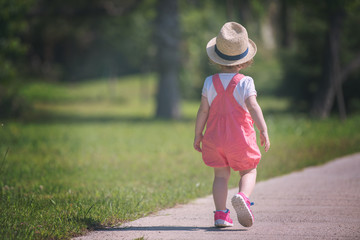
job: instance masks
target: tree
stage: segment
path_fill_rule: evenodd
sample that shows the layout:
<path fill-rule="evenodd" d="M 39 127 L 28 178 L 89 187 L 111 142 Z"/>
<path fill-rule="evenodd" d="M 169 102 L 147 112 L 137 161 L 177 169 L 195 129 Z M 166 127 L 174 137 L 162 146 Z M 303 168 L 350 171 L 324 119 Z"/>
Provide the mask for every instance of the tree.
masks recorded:
<path fill-rule="evenodd" d="M 341 39 L 341 32 L 346 15 L 343 2 L 336 0 L 331 0 L 328 5 L 328 24 L 327 43 L 324 49 L 325 53 L 325 59 L 324 59 L 322 88 L 319 88 L 316 94 L 312 107 L 311 113 L 315 116 L 322 118 L 327 118 L 329 115 L 336 99 L 337 104 L 341 120 L 346 120 L 346 110 L 342 85 L 345 81 L 351 72 L 360 66 L 360 51 L 357 55 L 343 70 L 340 65 Z"/>
<path fill-rule="evenodd" d="M 25 38 L 31 47 L 28 56 L 30 73 L 45 79 L 75 81 L 81 79 L 86 79 L 133 73 L 139 69 L 141 65 L 148 65 L 149 61 L 143 61 L 148 58 L 148 49 L 153 46 L 148 44 L 151 37 L 152 27 L 151 28 L 152 19 L 151 14 L 154 10 L 153 1 L 145 0 L 126 0 L 122 1 L 112 0 L 103 1 L 99 0 L 80 0 L 76 1 L 66 0 L 54 0 L 50 2 L 43 0 L 36 0 L 35 6 L 26 14 L 29 24 L 29 30 Z M 135 55 L 133 49 L 137 50 Z"/>
<path fill-rule="evenodd" d="M 289 24 L 280 28 L 281 32 L 284 37 L 291 37 L 291 39 L 281 38 L 283 49 L 281 53 L 284 66 L 284 80 L 281 91 L 293 100 L 293 107 L 298 110 L 309 112 L 313 116 L 323 118 L 327 118 L 334 109 L 334 103 L 337 102 L 337 109 L 342 120 L 346 118 L 346 106 L 351 99 L 358 99 L 358 95 L 349 95 L 349 92 L 343 93 L 343 85 L 348 78 L 355 88 L 359 88 L 360 84 L 356 81 L 352 81 L 352 74 L 360 67 L 360 55 L 359 46 L 360 36 L 358 32 L 353 30 L 358 27 L 356 23 L 360 20 L 357 13 L 359 9 L 360 5 L 358 1 L 352 1 L 326 0 L 314 5 L 312 1 L 300 1 L 290 2 L 282 7 L 280 13 L 280 18 L 284 20 Z M 285 12 L 291 11 L 291 16 Z"/>
<path fill-rule="evenodd" d="M 290 40 L 289 25 L 288 20 L 289 22 L 289 9 L 288 5 L 289 5 L 288 1 L 284 0 L 280 0 L 279 19 L 279 38 L 280 46 L 286 48 L 290 46 Z"/>
<path fill-rule="evenodd" d="M 177 0 L 158 0 L 157 13 L 155 39 L 157 47 L 157 70 L 159 77 L 157 101 L 156 117 L 164 118 L 171 119 L 169 118 L 175 119 L 180 117 L 180 111 L 179 106 L 180 98 L 178 86 L 178 80 L 180 60 L 179 52 L 180 34 L 179 26 L 178 5 Z"/>
<path fill-rule="evenodd" d="M 337 98 L 340 114 L 342 119 L 346 118 L 345 117 L 345 109 L 342 90 L 341 87 L 341 82 L 339 81 L 340 73 L 340 38 L 342 25 L 344 17 L 344 9 L 341 4 L 335 9 L 330 7 L 328 20 L 329 28 L 327 35 L 327 39 L 326 44 L 324 50 L 325 51 L 324 56 L 325 56 L 323 70 L 323 80 L 321 86 L 316 93 L 314 102 L 311 110 L 312 114 L 319 117 L 324 118 L 328 117 L 332 107 L 334 100 L 336 94 Z"/>
<path fill-rule="evenodd" d="M 28 25 L 26 21 L 25 14 L 33 3 L 33 1 L 19 0 L 0 0 L 0 117 L 10 117 L 19 116 L 25 104 L 23 100 L 18 95 L 18 85 L 21 83 L 16 79 L 20 74 L 19 69 L 23 68 L 23 63 L 28 47 L 21 37 L 24 33 Z"/>

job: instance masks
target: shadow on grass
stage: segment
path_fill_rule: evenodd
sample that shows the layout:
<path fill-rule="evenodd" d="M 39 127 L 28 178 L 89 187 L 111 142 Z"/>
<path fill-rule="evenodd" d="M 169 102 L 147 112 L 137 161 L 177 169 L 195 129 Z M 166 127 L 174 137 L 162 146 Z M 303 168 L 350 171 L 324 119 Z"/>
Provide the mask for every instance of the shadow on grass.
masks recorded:
<path fill-rule="evenodd" d="M 165 121 L 170 122 L 168 121 L 182 122 L 186 123 L 195 122 L 196 116 L 194 113 L 194 118 L 184 117 L 177 119 L 170 119 L 151 117 L 140 116 L 118 115 L 111 116 L 97 115 L 89 115 L 67 114 L 62 114 L 43 112 L 36 112 L 36 113 L 29 115 L 19 119 L 21 122 L 30 123 L 37 123 L 42 124 L 46 123 L 53 124 L 63 123 L 68 124 L 75 124 L 84 123 L 82 124 L 90 123 L 88 124 L 95 123 L 103 124 L 112 123 L 140 123 L 142 124 L 147 123 L 151 123 Z M 267 116 L 270 115 L 274 115 L 285 114 L 289 111 L 282 111 L 266 110 L 262 112 Z"/>
<path fill-rule="evenodd" d="M 282 110 L 272 109 L 266 109 L 262 110 L 262 111 L 264 115 L 264 116 L 273 115 L 279 115 L 291 113 L 295 113 L 296 112 L 291 112 L 291 111 L 286 109 Z"/>
<path fill-rule="evenodd" d="M 168 121 L 185 122 L 183 123 L 195 122 L 196 117 L 196 113 L 195 111 L 193 117 L 182 117 L 178 119 L 174 119 L 157 118 L 153 116 L 132 115 L 110 114 L 90 114 L 88 115 L 75 112 L 70 113 L 64 112 L 54 112 L 50 110 L 38 110 L 32 109 L 21 116 L 18 120 L 25 123 L 54 124 L 78 124 L 95 123 L 99 124 L 116 123 L 142 123 L 140 124 L 165 121 L 170 122 Z M 272 115 L 279 115 L 289 113 L 289 109 L 282 109 L 276 108 L 268 107 L 262 110 L 265 116 Z"/>
<path fill-rule="evenodd" d="M 208 232 L 233 231 L 232 232 L 248 231 L 246 230 L 248 229 L 236 229 L 226 228 L 206 227 L 201 227 L 181 226 L 144 226 L 140 227 L 121 227 L 115 228 L 101 229 L 97 229 L 97 231 L 110 231 L 108 232 L 115 231 L 198 231 L 200 230 Z"/>
<path fill-rule="evenodd" d="M 94 218 L 84 217 L 86 218 L 76 218 L 75 221 L 79 223 L 85 224 L 89 230 L 92 230 L 97 229 L 102 227 L 101 222 L 97 220 L 92 219 Z"/>
<path fill-rule="evenodd" d="M 60 114 L 44 112 L 37 112 L 19 119 L 21 122 L 30 123 L 38 123 L 42 124 L 46 123 L 55 124 L 60 123 L 73 124 L 84 123 L 82 124 L 91 123 L 98 123 L 102 124 L 113 123 L 142 123 L 140 124 L 165 121 L 188 122 L 192 122 L 196 119 L 183 117 L 178 119 L 173 120 L 169 119 L 152 117 L 138 116 L 116 115 L 118 116 L 90 115 L 64 114 Z"/>

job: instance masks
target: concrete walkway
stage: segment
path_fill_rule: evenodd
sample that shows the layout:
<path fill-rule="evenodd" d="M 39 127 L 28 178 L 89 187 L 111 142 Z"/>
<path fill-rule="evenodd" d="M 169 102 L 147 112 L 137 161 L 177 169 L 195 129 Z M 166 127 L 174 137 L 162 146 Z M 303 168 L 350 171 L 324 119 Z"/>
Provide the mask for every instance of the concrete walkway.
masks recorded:
<path fill-rule="evenodd" d="M 228 206 L 234 221 L 234 228 L 218 229 L 213 227 L 213 205 L 212 196 L 202 198 L 188 204 L 161 211 L 153 215 L 130 222 L 116 228 L 94 231 L 76 240 L 101 239 L 134 239 L 142 237 L 146 239 L 268 239 L 360 239 L 360 154 L 354 154 L 333 161 L 322 166 L 308 168 L 302 171 L 258 183 L 250 199 L 256 203 L 252 208 L 255 218 L 255 224 L 250 228 L 244 228 L 237 221 L 235 212 L 230 203 L 231 196 L 236 193 L 236 189 L 230 190 Z"/>

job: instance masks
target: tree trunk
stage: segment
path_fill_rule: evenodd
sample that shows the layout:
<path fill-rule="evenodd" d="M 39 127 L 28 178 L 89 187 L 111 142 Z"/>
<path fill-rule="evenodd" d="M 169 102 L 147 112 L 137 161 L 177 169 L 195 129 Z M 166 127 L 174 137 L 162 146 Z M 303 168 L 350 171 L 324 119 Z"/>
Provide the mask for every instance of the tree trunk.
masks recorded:
<path fill-rule="evenodd" d="M 227 20 L 230 21 L 235 21 L 234 16 L 234 1 L 232 0 L 226 0 L 226 6 Z"/>
<path fill-rule="evenodd" d="M 249 23 L 250 25 L 252 21 L 252 17 L 251 15 L 252 11 L 249 0 L 238 0 L 237 3 L 238 3 L 237 8 L 233 9 L 239 13 L 239 19 L 241 24 L 247 28 L 249 28 Z"/>
<path fill-rule="evenodd" d="M 178 4 L 177 0 L 159 0 L 157 10 L 156 32 L 155 34 L 157 46 L 157 59 L 159 79 L 158 87 L 156 117 L 171 119 L 175 119 L 180 117 L 179 100 L 180 99 L 178 85 L 178 76 L 180 59 L 179 58 L 179 51 L 180 35 L 178 13 Z"/>
<path fill-rule="evenodd" d="M 329 32 L 327 38 L 327 43 L 324 56 L 325 56 L 323 71 L 323 80 L 316 94 L 315 98 L 311 112 L 314 116 L 322 118 L 327 118 L 330 114 L 332 108 L 336 97 L 337 99 L 340 116 L 344 120 L 346 116 L 345 111 L 345 106 L 342 91 L 341 85 L 342 85 L 341 79 L 340 60 L 340 41 L 341 27 L 344 16 L 343 12 L 340 8 L 336 11 L 332 11 L 329 18 L 329 25 L 330 23 Z"/>
<path fill-rule="evenodd" d="M 282 47 L 286 48 L 290 46 L 290 41 L 289 22 L 289 12 L 288 1 L 284 0 L 281 0 L 279 6 L 280 4 L 279 15 L 279 29 L 280 43 Z"/>
<path fill-rule="evenodd" d="M 260 31 L 261 29 L 261 36 L 263 44 L 266 49 L 272 50 L 276 48 L 276 35 L 277 35 L 276 31 L 276 27 L 277 23 L 276 22 L 276 18 L 278 14 L 278 2 L 273 0 L 268 2 L 268 5 L 267 12 L 265 15 L 264 19 L 261 24 Z"/>

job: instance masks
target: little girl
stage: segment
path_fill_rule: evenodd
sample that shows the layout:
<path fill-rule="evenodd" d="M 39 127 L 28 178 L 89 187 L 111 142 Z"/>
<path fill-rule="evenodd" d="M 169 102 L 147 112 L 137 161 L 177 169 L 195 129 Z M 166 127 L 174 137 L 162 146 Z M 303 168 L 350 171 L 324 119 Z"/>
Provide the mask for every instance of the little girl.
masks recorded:
<path fill-rule="evenodd" d="M 230 168 L 239 172 L 241 177 L 239 183 L 239 193 L 232 197 L 232 205 L 236 211 L 239 223 L 246 227 L 252 226 L 254 219 L 250 206 L 249 198 L 255 185 L 257 173 L 256 169 L 261 157 L 256 141 L 256 133 L 253 126 L 254 122 L 260 132 L 261 145 L 268 151 L 270 147 L 270 143 L 267 131 L 267 127 L 261 109 L 256 100 L 256 91 L 252 77 L 241 75 L 239 71 L 251 65 L 257 49 L 255 43 L 249 39 L 246 29 L 240 24 L 233 22 L 227 22 L 221 29 L 217 37 L 210 40 L 207 45 L 207 53 L 210 59 L 221 67 L 221 73 L 207 77 L 204 84 L 201 102 L 197 115 L 195 130 L 194 148 L 202 154 L 204 163 L 214 169 L 213 196 L 216 210 L 214 218 L 216 227 L 228 227 L 233 225 L 229 210 L 226 206 L 226 202 L 228 190 L 228 182 L 230 175 Z M 206 134 L 202 134 L 206 124 Z"/>

